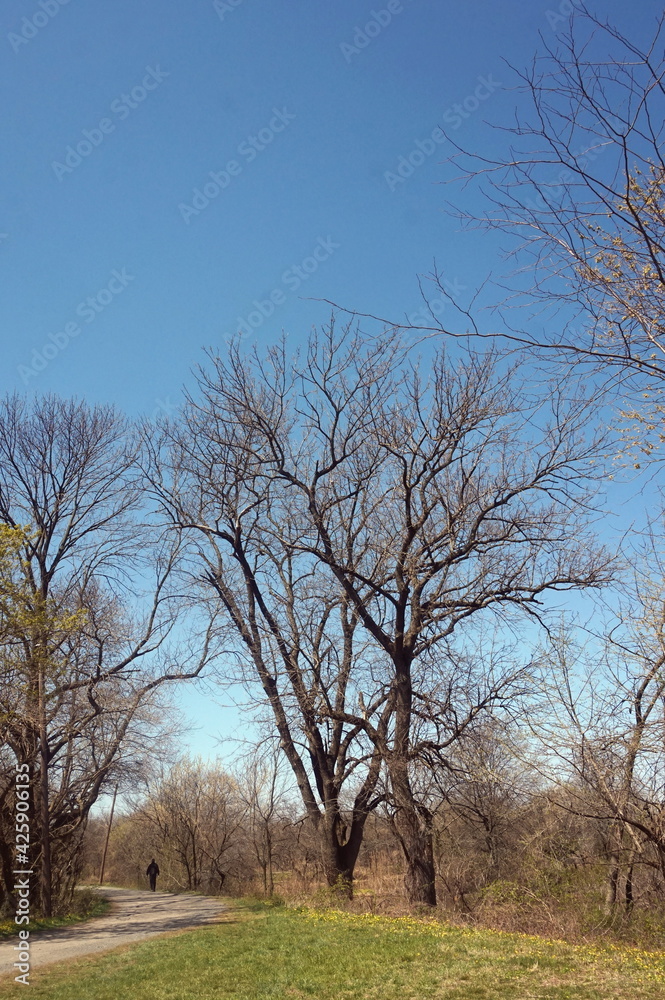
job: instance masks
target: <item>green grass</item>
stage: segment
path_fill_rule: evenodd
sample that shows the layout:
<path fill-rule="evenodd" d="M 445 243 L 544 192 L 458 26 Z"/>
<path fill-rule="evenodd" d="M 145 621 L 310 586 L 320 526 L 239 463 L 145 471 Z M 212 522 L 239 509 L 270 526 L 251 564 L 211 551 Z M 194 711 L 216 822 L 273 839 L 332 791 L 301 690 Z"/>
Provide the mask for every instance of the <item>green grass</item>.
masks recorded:
<path fill-rule="evenodd" d="M 66 915 L 42 919 L 31 918 L 29 928 L 31 934 L 37 931 L 75 924 L 106 914 L 110 908 L 109 900 L 103 899 L 86 888 L 76 891 L 72 912 Z M 17 937 L 18 927 L 13 919 L 0 920 L 0 940 L 5 940 Z"/>
<path fill-rule="evenodd" d="M 204 1000 L 274 1000 L 300 998 L 320 1000 L 482 1000 L 632 1000 L 664 997 L 665 955 L 626 948 L 574 945 L 513 934 L 457 928 L 408 918 L 390 919 L 332 911 L 295 910 L 240 903 L 219 924 L 146 942 L 111 953 L 42 971 L 34 970 L 31 976 L 31 997 L 52 1000 L 74 1000 L 94 996 L 96 1000 Z M 0 996 L 7 996 L 17 988 L 9 979 L 0 986 Z"/>

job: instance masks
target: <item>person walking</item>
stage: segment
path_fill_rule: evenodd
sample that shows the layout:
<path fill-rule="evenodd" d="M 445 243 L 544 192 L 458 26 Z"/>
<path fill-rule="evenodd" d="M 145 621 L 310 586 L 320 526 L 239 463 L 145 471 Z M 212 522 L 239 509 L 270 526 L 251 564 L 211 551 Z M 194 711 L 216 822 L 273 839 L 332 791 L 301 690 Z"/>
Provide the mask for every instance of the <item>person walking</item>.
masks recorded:
<path fill-rule="evenodd" d="M 156 889 L 156 879 L 160 872 L 159 868 L 154 858 L 153 858 L 150 863 L 146 871 L 146 874 L 149 878 L 150 884 L 150 888 L 153 893 Z"/>

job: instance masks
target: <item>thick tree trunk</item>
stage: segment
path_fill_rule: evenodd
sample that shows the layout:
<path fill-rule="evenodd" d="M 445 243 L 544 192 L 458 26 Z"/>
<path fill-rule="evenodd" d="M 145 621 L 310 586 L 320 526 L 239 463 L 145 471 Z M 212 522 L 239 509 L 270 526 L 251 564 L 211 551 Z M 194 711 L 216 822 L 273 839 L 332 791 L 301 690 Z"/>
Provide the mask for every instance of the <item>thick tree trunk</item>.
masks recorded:
<path fill-rule="evenodd" d="M 353 820 L 348 839 L 346 839 L 346 828 L 336 810 L 333 814 L 325 817 L 321 825 L 323 865 L 326 880 L 329 886 L 336 889 L 342 897 L 352 899 L 355 867 L 361 843 L 365 818 Z"/>
<path fill-rule="evenodd" d="M 414 796 L 409 777 L 409 757 L 411 746 L 412 700 L 411 660 L 405 653 L 399 657 L 395 656 L 396 688 L 394 749 L 387 762 L 390 778 L 395 809 L 393 824 L 404 854 L 406 865 L 405 886 L 409 903 L 436 906 L 436 895 L 431 818 L 423 805 L 419 805 Z"/>
<path fill-rule="evenodd" d="M 21 867 L 30 870 L 29 896 L 31 913 L 36 914 L 40 907 L 42 876 L 41 856 L 42 826 L 40 792 L 40 772 L 39 763 L 40 751 L 39 732 L 36 724 L 38 704 L 37 688 L 34 684 L 28 689 L 27 696 L 28 709 L 24 726 L 11 746 L 17 762 L 28 766 L 27 799 L 28 808 L 25 820 L 29 827 L 29 846 L 26 851 L 30 862 L 26 865 L 17 866 L 15 855 L 14 839 L 13 835 L 10 842 L 12 858 L 12 868 Z M 9 884 L 13 886 L 13 879 Z"/>
<path fill-rule="evenodd" d="M 353 888 L 354 866 L 350 866 L 345 863 L 343 847 L 339 845 L 327 844 L 324 849 L 323 867 L 328 886 L 338 892 L 341 897 L 353 899 Z"/>
<path fill-rule="evenodd" d="M 615 912 L 618 900 L 622 860 L 621 853 L 622 847 L 623 831 L 619 822 L 615 822 L 610 825 L 607 844 L 608 860 L 608 878 L 605 896 L 605 913 L 610 918 Z"/>
<path fill-rule="evenodd" d="M 610 870 L 606 889 L 605 902 L 605 910 L 608 916 L 612 915 L 616 906 L 618 881 L 619 877 L 619 870 L 617 865 L 612 861 L 610 865 Z"/>
<path fill-rule="evenodd" d="M 391 779 L 396 809 L 393 824 L 403 852 L 406 864 L 405 886 L 409 903 L 436 906 L 435 868 L 434 864 L 432 831 L 428 820 L 416 806 L 406 773 L 394 775 L 391 770 Z"/>
<path fill-rule="evenodd" d="M 618 853 L 614 852 L 610 856 L 609 863 L 608 882 L 607 882 L 605 898 L 605 911 L 608 916 L 612 916 L 616 908 L 620 869 Z"/>

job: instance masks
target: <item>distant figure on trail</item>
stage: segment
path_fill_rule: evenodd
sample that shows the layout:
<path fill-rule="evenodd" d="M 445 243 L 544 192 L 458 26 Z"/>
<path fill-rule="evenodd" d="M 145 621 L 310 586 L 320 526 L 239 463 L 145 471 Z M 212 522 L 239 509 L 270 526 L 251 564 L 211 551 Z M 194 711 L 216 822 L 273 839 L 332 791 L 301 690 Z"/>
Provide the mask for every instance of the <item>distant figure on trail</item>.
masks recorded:
<path fill-rule="evenodd" d="M 146 871 L 146 875 L 149 877 L 150 883 L 150 888 L 153 893 L 156 889 L 156 879 L 160 872 L 159 868 L 154 858 L 153 858 L 150 863 Z"/>

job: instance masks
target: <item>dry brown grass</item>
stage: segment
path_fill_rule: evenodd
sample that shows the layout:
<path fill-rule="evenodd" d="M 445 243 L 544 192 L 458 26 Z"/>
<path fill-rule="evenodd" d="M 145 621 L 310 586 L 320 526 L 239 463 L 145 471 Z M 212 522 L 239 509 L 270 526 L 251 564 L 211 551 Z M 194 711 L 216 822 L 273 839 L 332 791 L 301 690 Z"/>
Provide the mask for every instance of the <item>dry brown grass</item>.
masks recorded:
<path fill-rule="evenodd" d="M 499 883 L 493 890 L 453 903 L 441 886 L 437 916 L 453 926 L 482 928 L 512 933 L 536 935 L 575 943 L 610 942 L 660 949 L 665 935 L 665 908 L 659 912 L 636 909 L 628 916 L 619 909 L 611 920 L 602 912 L 598 900 L 594 900 L 584 886 L 577 894 L 571 892 L 559 898 L 529 891 L 512 883 Z M 403 885 L 403 875 L 394 864 L 381 870 L 380 866 L 357 868 L 353 900 L 346 898 L 344 893 L 329 887 L 311 873 L 305 876 L 296 872 L 278 872 L 275 879 L 275 893 L 293 906 L 333 907 L 352 913 L 366 913 L 388 917 L 421 915 L 426 908 L 409 904 Z M 262 886 L 253 885 L 252 893 L 262 896 Z"/>

